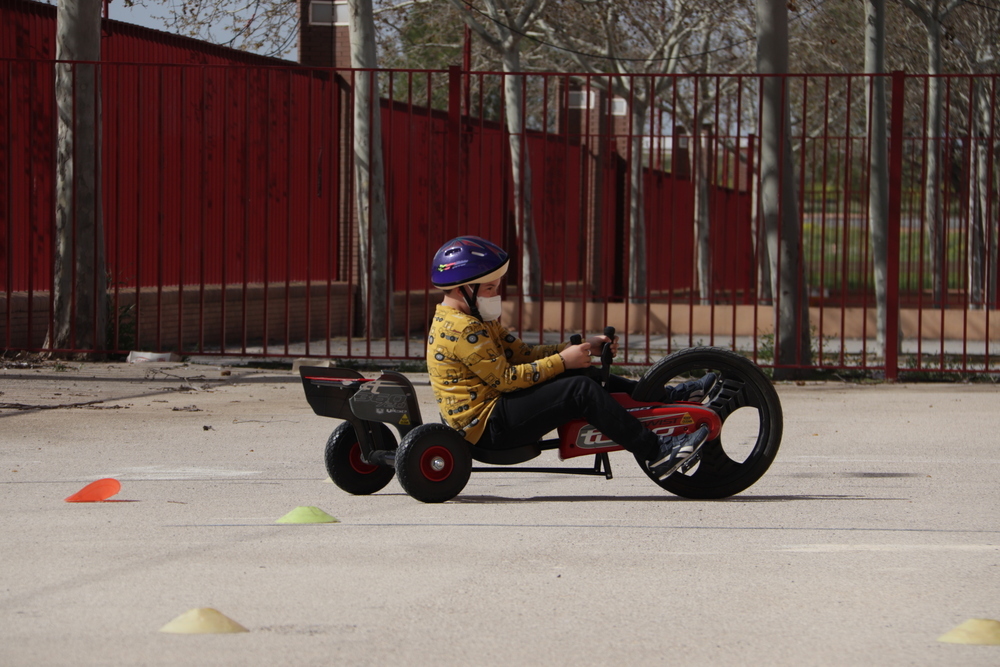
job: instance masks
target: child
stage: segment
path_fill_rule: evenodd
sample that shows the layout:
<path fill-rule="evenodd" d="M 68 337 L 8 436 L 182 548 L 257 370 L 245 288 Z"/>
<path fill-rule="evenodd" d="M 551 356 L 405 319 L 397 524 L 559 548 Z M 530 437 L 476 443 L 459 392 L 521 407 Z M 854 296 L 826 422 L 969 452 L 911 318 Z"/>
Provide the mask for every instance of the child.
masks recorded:
<path fill-rule="evenodd" d="M 437 306 L 429 332 L 427 358 L 430 381 L 443 419 L 469 442 L 485 449 L 512 448 L 536 442 L 554 429 L 574 419 L 585 419 L 621 446 L 647 461 L 651 473 L 661 480 L 676 471 L 684 460 L 697 452 L 709 436 L 707 426 L 687 435 L 659 436 L 649 430 L 610 396 L 609 392 L 631 392 L 636 383 L 613 375 L 604 389 L 590 372 L 592 351 L 609 342 L 615 354 L 618 342 L 596 335 L 579 344 L 528 345 L 507 331 L 498 321 L 501 311 L 500 282 L 510 263 L 507 253 L 491 242 L 475 236 L 461 236 L 445 244 L 436 252 L 431 271 L 432 284 L 445 292 L 442 303 Z M 697 400 L 709 392 L 717 377 L 712 373 L 673 388 L 664 400 Z"/>

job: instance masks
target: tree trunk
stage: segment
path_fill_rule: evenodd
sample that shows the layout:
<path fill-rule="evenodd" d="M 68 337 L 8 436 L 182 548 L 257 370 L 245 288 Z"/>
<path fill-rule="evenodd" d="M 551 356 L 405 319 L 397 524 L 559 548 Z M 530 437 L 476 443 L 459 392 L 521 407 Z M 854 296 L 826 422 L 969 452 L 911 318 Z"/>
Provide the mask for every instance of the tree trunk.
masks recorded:
<path fill-rule="evenodd" d="M 693 173 L 694 181 L 695 249 L 698 286 L 698 292 L 701 304 L 705 305 L 710 303 L 711 295 L 711 259 L 710 206 L 709 198 L 710 180 L 709 172 L 711 136 L 711 125 L 704 124 L 697 130 L 695 147 L 696 153 Z"/>
<path fill-rule="evenodd" d="M 761 115 L 761 213 L 772 262 L 773 290 L 775 301 L 774 375 L 776 379 L 789 379 L 801 376 L 805 367 L 811 365 L 809 315 L 805 294 L 800 232 L 797 216 L 797 197 L 793 171 L 789 110 L 785 87 L 785 79 L 779 76 L 764 76 L 762 80 L 763 91 Z M 788 34 L 786 5 L 778 0 L 757 0 L 758 73 L 766 75 L 785 74 L 788 70 Z"/>
<path fill-rule="evenodd" d="M 971 307 L 985 308 L 988 301 L 986 290 L 986 267 L 992 265 L 988 263 L 987 252 L 991 235 L 987 233 L 988 226 L 985 219 L 990 203 L 988 157 L 988 143 L 990 116 L 989 100 L 987 96 L 988 81 L 984 79 L 975 79 L 972 84 L 973 92 L 971 102 L 973 113 L 973 126 L 970 135 L 970 172 L 968 180 L 968 199 L 969 221 L 968 265 L 969 299 Z"/>
<path fill-rule="evenodd" d="M 869 93 L 867 97 L 867 123 L 870 134 L 869 216 L 873 259 L 873 278 L 877 309 L 877 348 L 883 359 L 886 352 L 888 265 L 888 222 L 889 210 L 886 81 L 884 76 L 885 30 L 885 0 L 866 0 L 865 61 L 865 70 L 869 77 Z"/>
<path fill-rule="evenodd" d="M 926 157 L 924 214 L 929 256 L 933 303 L 937 306 L 942 306 L 945 287 L 944 281 L 945 237 L 944 217 L 941 208 L 941 192 L 940 165 L 942 154 L 941 140 L 942 126 L 942 97 L 940 80 L 936 76 L 941 70 L 941 47 L 940 24 L 933 18 L 926 23 L 928 44 L 928 89 L 926 131 L 928 146 Z"/>
<path fill-rule="evenodd" d="M 1000 230 L 991 225 L 984 230 L 987 239 L 986 244 L 986 282 L 985 299 L 989 307 L 995 309 L 1000 307 L 1000 296 L 998 292 L 1000 288 L 1000 239 Z M 991 206 L 987 210 L 997 211 L 1000 206 L 1000 199 L 996 193 L 1000 193 L 1000 169 L 997 164 L 997 157 L 992 158 L 992 179 L 984 175 L 984 186 L 990 190 L 987 190 Z"/>
<path fill-rule="evenodd" d="M 603 269 L 604 248 L 603 243 L 605 222 L 603 217 L 605 165 L 607 148 L 604 138 L 608 121 L 602 114 L 592 114 L 596 129 L 588 127 L 580 130 L 581 136 L 585 138 L 583 163 L 584 167 L 581 171 L 581 181 L 583 230 L 585 245 L 581 258 L 585 268 L 586 284 L 586 295 L 591 299 L 601 300 L 604 296 Z M 589 87 L 584 89 L 589 108 L 601 108 L 601 92 Z M 583 118 L 587 119 L 590 114 L 582 113 Z"/>
<path fill-rule="evenodd" d="M 647 254 L 649 247 L 644 213 L 643 148 L 642 138 L 646 118 L 647 106 L 638 100 L 633 98 L 631 113 L 632 130 L 629 171 L 629 209 L 630 213 L 629 232 L 629 298 L 634 302 L 645 302 L 648 288 L 648 261 Z"/>
<path fill-rule="evenodd" d="M 101 43 L 101 0 L 61 0 L 58 5 L 56 55 L 58 61 L 86 61 L 56 63 L 55 95 L 57 110 L 56 202 L 53 290 L 54 330 L 50 332 L 45 348 L 64 352 L 97 353 L 107 350 L 107 288 L 101 203 L 101 143 L 99 66 Z"/>
<path fill-rule="evenodd" d="M 515 231 L 520 245 L 521 270 L 520 275 L 520 286 L 522 298 L 526 301 L 541 300 L 543 286 L 538 246 L 533 217 L 532 179 L 526 132 L 524 130 L 522 77 L 511 74 L 520 70 L 518 53 L 514 50 L 503 54 L 504 71 L 505 111 L 511 157 Z"/>
<path fill-rule="evenodd" d="M 766 305 L 773 304 L 771 265 L 760 203 L 760 166 L 759 161 L 754 163 L 754 168 L 748 171 L 748 186 L 751 196 L 751 228 L 757 280 L 757 299 L 759 304 Z M 751 145 L 750 155 L 755 158 L 760 144 L 756 142 Z"/>
<path fill-rule="evenodd" d="M 376 69 L 375 32 L 371 0 L 349 0 L 350 18 L 349 22 L 352 67 L 359 70 L 354 73 L 354 155 L 355 193 L 359 225 L 359 280 L 363 308 L 367 309 L 365 332 L 371 337 L 391 337 L 392 288 L 387 259 L 389 255 L 387 214 L 386 210 L 379 93 Z"/>

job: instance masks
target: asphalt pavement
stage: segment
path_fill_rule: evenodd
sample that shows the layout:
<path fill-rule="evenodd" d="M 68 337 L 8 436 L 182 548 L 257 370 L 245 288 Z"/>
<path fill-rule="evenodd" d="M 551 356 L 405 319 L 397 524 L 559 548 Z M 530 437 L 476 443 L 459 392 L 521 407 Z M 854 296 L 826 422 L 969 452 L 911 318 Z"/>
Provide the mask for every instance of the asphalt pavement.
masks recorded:
<path fill-rule="evenodd" d="M 991 384 L 778 384 L 786 428 L 778 458 L 764 477 L 740 495 L 721 501 L 687 501 L 653 486 L 626 452 L 611 455 L 614 479 L 528 472 L 476 473 L 455 501 L 429 506 L 406 496 L 396 481 L 372 496 L 349 496 L 327 480 L 323 447 L 337 421 L 312 414 L 294 373 L 207 364 L 49 364 L 0 369 L 0 665 L 725 665 L 1000 665 L 1000 647 L 939 642 L 937 638 L 971 618 L 1000 620 L 1000 442 L 997 437 L 1000 388 Z M 159 631 L 176 617 L 198 608 L 212 608 L 249 630 L 242 633 L 176 634 Z M 91 481 L 117 478 L 122 490 L 105 503 L 69 503 L 63 500 Z M 300 507 L 314 507 L 338 519 L 338 523 L 284 524 L 277 520 Z M 425 376 L 413 375 L 426 419 L 436 410 Z M 528 465 L 578 466 L 547 452 Z"/>

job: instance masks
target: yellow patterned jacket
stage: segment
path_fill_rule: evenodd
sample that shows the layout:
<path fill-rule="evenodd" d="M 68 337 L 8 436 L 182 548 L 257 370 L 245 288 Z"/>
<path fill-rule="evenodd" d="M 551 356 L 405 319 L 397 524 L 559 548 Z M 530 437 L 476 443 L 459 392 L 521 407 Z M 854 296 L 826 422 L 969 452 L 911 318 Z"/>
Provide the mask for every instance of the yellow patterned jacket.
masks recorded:
<path fill-rule="evenodd" d="M 439 304 L 436 309 L 429 333 L 426 359 L 430 382 L 441 413 L 447 423 L 474 445 L 483 434 L 487 420 L 501 393 L 527 388 L 545 381 L 563 372 L 566 366 L 558 352 L 566 347 L 566 343 L 551 345 L 528 345 L 510 333 L 497 321 L 483 322 L 454 308 Z"/>

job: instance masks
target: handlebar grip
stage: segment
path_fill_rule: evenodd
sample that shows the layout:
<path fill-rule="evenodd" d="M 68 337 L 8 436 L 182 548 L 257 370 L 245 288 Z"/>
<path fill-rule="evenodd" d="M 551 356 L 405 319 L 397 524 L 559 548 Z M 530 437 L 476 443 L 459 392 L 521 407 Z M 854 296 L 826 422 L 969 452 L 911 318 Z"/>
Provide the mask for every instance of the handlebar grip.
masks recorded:
<path fill-rule="evenodd" d="M 601 355 L 602 361 L 605 365 L 610 366 L 612 356 L 611 351 L 616 331 L 614 326 L 606 326 L 604 330 L 604 335 L 610 340 L 603 345 Z"/>
<path fill-rule="evenodd" d="M 612 345 L 615 335 L 615 327 L 611 326 L 606 326 L 604 330 L 604 335 L 609 338 L 609 342 L 605 343 L 602 348 L 601 357 L 602 367 L 601 371 L 602 379 L 602 384 L 606 386 L 610 377 L 611 367 L 613 360 L 612 349 Z"/>
<path fill-rule="evenodd" d="M 583 343 L 581 334 L 573 334 L 570 338 L 570 343 L 573 345 L 579 345 Z"/>

